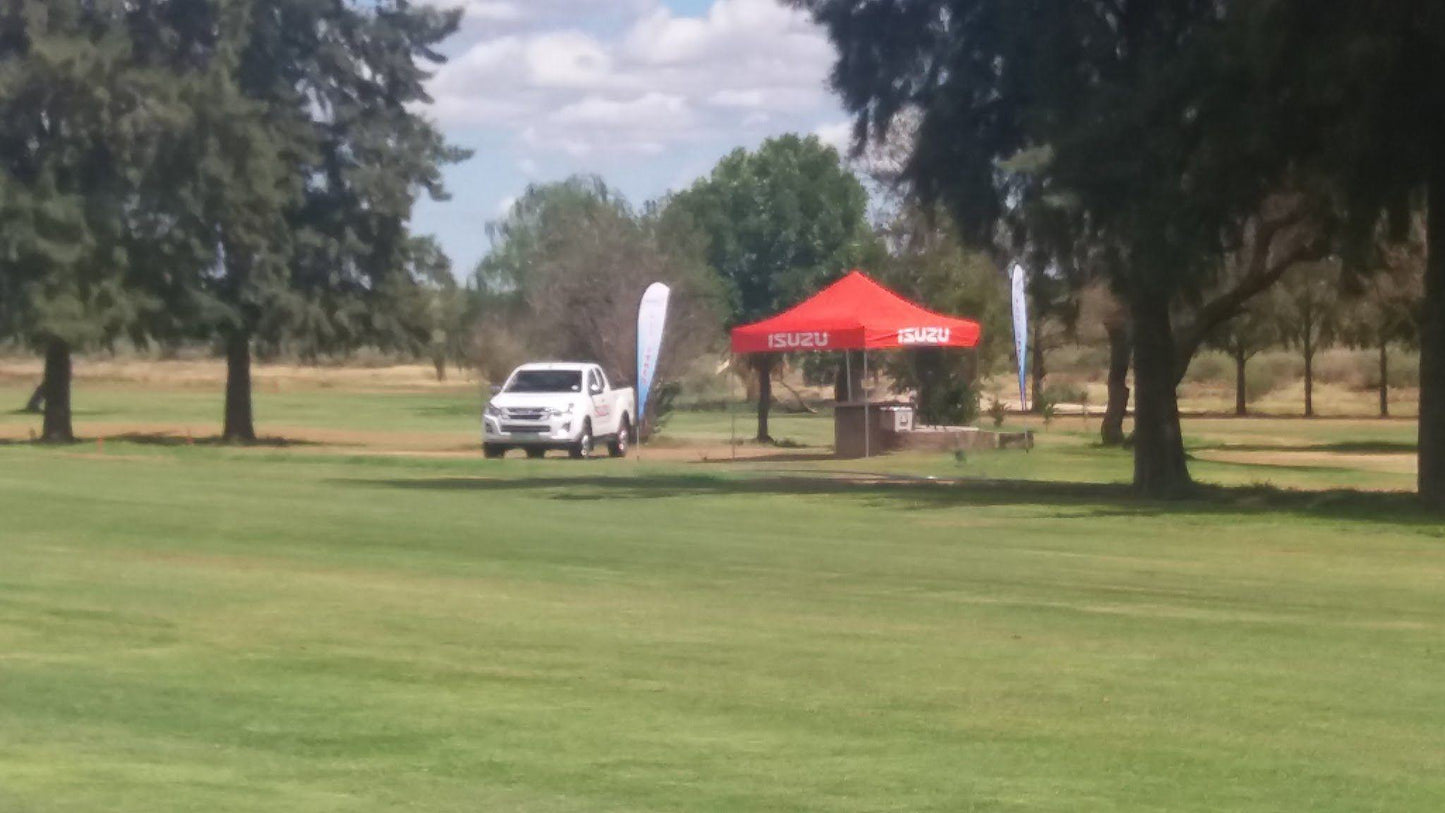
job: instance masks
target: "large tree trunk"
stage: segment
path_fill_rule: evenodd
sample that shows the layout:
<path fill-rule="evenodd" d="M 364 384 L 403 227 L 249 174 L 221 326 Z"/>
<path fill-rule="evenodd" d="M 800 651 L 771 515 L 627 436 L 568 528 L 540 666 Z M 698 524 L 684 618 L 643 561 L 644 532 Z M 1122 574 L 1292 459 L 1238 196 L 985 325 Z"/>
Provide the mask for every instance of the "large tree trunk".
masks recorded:
<path fill-rule="evenodd" d="M 1389 418 L 1389 374 L 1387 342 L 1381 341 L 1379 349 L 1379 401 L 1380 417 Z"/>
<path fill-rule="evenodd" d="M 1418 448 L 1418 487 L 1420 499 L 1428 506 L 1445 512 L 1445 154 L 1437 147 L 1438 156 L 1431 170 L 1428 189 L 1427 254 L 1422 310 Z"/>
<path fill-rule="evenodd" d="M 1101 442 L 1107 446 L 1123 445 L 1125 439 L 1123 426 L 1126 415 L 1130 392 L 1127 382 L 1131 359 L 1131 351 L 1128 326 L 1124 323 L 1106 325 L 1110 354 L 1108 374 L 1108 399 L 1105 413 L 1101 426 Z"/>
<path fill-rule="evenodd" d="M 1175 381 L 1176 361 L 1167 295 L 1155 290 L 1141 290 L 1133 293 L 1130 304 L 1134 338 L 1135 399 L 1134 464 L 1134 487 L 1140 494 L 1150 497 L 1177 497 L 1187 492 L 1191 485 L 1182 439 Z"/>
<path fill-rule="evenodd" d="M 246 331 L 236 331 L 228 336 L 226 342 L 227 368 L 223 430 L 222 441 L 247 443 L 256 441 L 252 405 L 250 333 Z"/>
<path fill-rule="evenodd" d="M 1234 352 L 1236 367 L 1236 397 L 1235 416 L 1244 417 L 1248 415 L 1247 404 L 1247 384 L 1246 373 L 1247 357 L 1242 345 L 1236 345 Z"/>
<path fill-rule="evenodd" d="M 24 412 L 32 414 L 42 414 L 45 397 L 45 382 L 42 376 L 42 380 L 33 391 L 26 403 L 23 409 Z"/>
<path fill-rule="evenodd" d="M 774 441 L 769 433 L 768 423 L 772 397 L 772 387 L 771 374 L 775 363 L 773 355 L 768 354 L 759 354 L 754 357 L 754 365 L 758 375 L 757 432 L 755 440 L 760 443 L 770 443 Z"/>
<path fill-rule="evenodd" d="M 44 413 L 41 440 L 48 443 L 70 443 L 75 441 L 72 422 L 71 401 L 72 368 L 71 349 L 67 342 L 53 338 L 48 344 L 46 350 L 44 378 Z"/>
<path fill-rule="evenodd" d="M 1304 415 L 1307 419 L 1314 417 L 1313 396 L 1313 375 L 1314 345 L 1311 334 L 1311 326 L 1307 322 L 1303 345 L 1304 365 Z"/>

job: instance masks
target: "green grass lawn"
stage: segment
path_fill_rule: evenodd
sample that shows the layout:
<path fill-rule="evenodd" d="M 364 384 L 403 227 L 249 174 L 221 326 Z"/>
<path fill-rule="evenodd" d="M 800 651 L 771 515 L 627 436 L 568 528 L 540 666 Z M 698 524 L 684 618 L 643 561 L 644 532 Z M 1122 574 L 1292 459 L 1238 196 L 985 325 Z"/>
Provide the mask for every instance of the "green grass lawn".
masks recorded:
<path fill-rule="evenodd" d="M 371 456 L 297 449 L 241 450 L 117 442 L 60 449 L 0 445 L 0 811 L 458 810 L 1438 811 L 1445 805 L 1445 527 L 1394 495 L 1321 497 L 1240 489 L 1185 503 L 1138 503 L 1110 483 L 1128 480 L 1128 453 L 1095 449 L 1085 428 L 1056 421 L 1035 452 L 750 465 Z M 458 445 L 475 439 L 470 394 L 447 395 L 313 393 L 257 402 L 276 423 L 456 433 Z M 1190 423 L 1190 447 L 1397 448 L 1413 439 L 1411 425 Z M 1197 461 L 1197 476 L 1216 483 L 1390 487 L 1393 475 L 1328 466 L 1272 467 Z M 182 420 L 202 407 L 118 390 L 86 406 Z M 675 438 L 706 438 L 727 430 L 726 415 L 678 415 Z M 779 434 L 826 443 L 825 420 L 786 418 Z M 949 479 L 865 483 L 841 474 L 856 471 Z"/>

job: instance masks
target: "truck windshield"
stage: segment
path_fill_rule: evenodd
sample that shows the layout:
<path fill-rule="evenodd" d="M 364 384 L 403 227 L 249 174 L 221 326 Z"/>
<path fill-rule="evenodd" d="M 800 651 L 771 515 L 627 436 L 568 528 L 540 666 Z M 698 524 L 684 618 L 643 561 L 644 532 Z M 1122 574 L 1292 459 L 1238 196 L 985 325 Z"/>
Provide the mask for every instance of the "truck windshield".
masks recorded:
<path fill-rule="evenodd" d="M 506 388 L 505 392 L 522 393 L 556 393 L 581 392 L 582 378 L 581 372 L 576 370 L 523 370 L 516 373 Z"/>

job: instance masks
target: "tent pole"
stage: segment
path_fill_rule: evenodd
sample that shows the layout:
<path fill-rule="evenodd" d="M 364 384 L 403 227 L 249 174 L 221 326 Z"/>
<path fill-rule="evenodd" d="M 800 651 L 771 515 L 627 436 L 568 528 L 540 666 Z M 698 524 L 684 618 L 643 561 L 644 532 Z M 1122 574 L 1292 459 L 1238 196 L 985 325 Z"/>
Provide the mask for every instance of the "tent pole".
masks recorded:
<path fill-rule="evenodd" d="M 845 390 L 843 398 L 838 405 L 851 404 L 853 391 L 851 380 L 851 351 L 845 348 Z M 836 424 L 838 419 L 835 405 L 835 436 L 837 431 Z M 835 455 L 839 451 L 835 449 Z"/>
<path fill-rule="evenodd" d="M 862 384 L 864 429 L 865 441 L 865 459 L 871 456 L 871 444 L 870 440 L 871 428 L 869 424 L 868 366 L 868 355 L 866 345 L 863 350 L 863 379 Z"/>

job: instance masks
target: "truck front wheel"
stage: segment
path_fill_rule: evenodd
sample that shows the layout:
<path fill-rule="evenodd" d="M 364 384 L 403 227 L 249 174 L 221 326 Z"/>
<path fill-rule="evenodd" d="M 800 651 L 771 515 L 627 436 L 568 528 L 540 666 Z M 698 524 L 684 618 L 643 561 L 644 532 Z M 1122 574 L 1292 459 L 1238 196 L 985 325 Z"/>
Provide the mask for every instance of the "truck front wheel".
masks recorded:
<path fill-rule="evenodd" d="M 507 451 L 507 447 L 497 444 L 485 443 L 483 447 L 484 458 L 489 459 L 499 459 L 503 457 Z"/>
<path fill-rule="evenodd" d="M 624 415 L 619 426 L 615 437 L 609 442 L 608 446 L 609 456 L 616 458 L 621 458 L 626 456 L 630 437 L 630 422 L 627 416 Z"/>
<path fill-rule="evenodd" d="M 583 424 L 581 432 L 577 441 L 573 444 L 569 450 L 569 456 L 574 459 L 584 459 L 590 457 L 593 449 L 593 442 L 592 427 L 589 419 L 585 419 Z"/>

